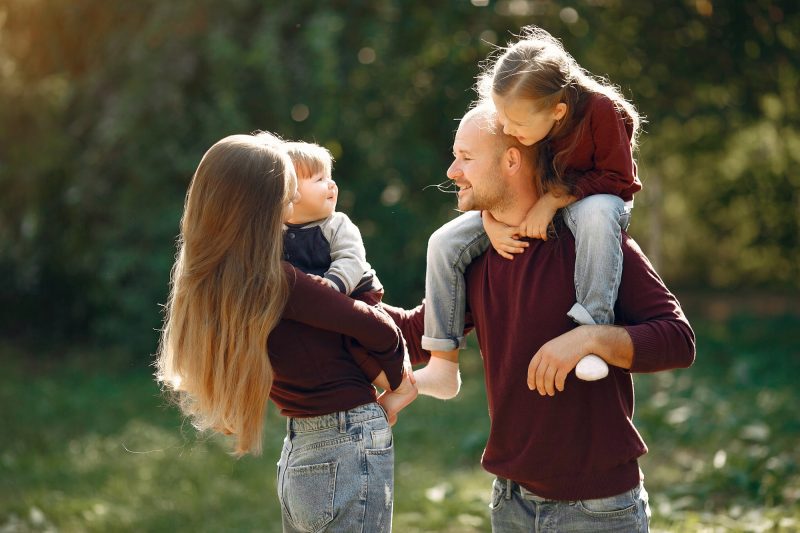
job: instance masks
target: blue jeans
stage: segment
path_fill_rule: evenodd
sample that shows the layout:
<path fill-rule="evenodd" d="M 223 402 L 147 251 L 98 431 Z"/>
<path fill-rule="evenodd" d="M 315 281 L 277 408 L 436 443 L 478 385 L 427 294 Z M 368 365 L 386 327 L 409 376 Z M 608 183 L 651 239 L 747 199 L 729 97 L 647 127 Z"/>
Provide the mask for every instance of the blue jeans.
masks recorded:
<path fill-rule="evenodd" d="M 392 431 L 382 408 L 375 402 L 344 411 L 310 418 L 288 418 L 287 432 L 278 466 L 278 494 L 281 505 L 283 532 L 391 532 L 393 501 L 394 454 Z"/>
<path fill-rule="evenodd" d="M 429 239 L 427 251 L 424 327 L 424 333 L 421 343 L 423 349 L 441 351 L 449 351 L 465 347 L 464 329 L 466 305 L 466 297 L 465 270 L 470 263 L 488 249 L 490 242 L 485 232 L 479 211 L 469 211 L 445 224 L 434 232 Z"/>
<path fill-rule="evenodd" d="M 631 210 L 618 196 L 604 194 L 590 195 L 566 207 L 563 216 L 565 222 L 574 235 L 576 243 L 576 260 L 574 277 L 576 292 L 576 306 L 567 314 L 580 324 L 614 324 L 614 308 L 621 280 L 623 256 L 621 246 L 621 231 L 627 229 L 630 222 Z"/>
<path fill-rule="evenodd" d="M 621 230 L 626 229 L 630 221 L 630 209 L 618 196 L 600 194 L 589 196 L 565 208 L 562 215 L 576 242 L 576 263 L 575 270 L 576 304 L 569 314 L 579 324 L 609 324 L 614 322 L 614 308 L 622 272 Z M 479 211 L 466 213 L 443 225 L 432 234 L 428 242 L 426 277 L 426 306 L 422 347 L 429 350 L 450 351 L 464 346 L 464 317 L 466 305 L 466 290 L 464 274 L 468 265 L 489 248 L 490 242 L 484 230 Z"/>
<path fill-rule="evenodd" d="M 611 497 L 570 501 L 549 500 L 540 497 L 511 481 L 500 478 L 496 478 L 493 484 L 490 508 L 492 529 L 493 533 L 528 532 L 545 533 L 549 532 L 568 533 L 582 532 L 593 533 L 605 532 L 624 533 L 645 533 L 649 531 L 650 511 L 647 492 L 641 483 L 632 489 Z"/>

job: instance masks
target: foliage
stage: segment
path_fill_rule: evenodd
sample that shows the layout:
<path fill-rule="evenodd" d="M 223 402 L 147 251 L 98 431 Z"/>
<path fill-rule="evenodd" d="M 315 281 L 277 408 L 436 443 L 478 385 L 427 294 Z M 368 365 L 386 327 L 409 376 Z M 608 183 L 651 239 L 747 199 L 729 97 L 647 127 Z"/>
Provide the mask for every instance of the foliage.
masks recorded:
<path fill-rule="evenodd" d="M 0 411 L 0 524 L 1 531 L 280 531 L 274 475 L 286 423 L 273 409 L 268 412 L 263 457 L 236 460 L 227 454 L 230 444 L 217 437 L 198 436 L 163 399 L 145 364 L 131 365 L 105 353 L 70 354 L 62 359 L 38 360 L 5 345 L 0 350 L 6 374 L 0 385 L 0 403 L 25 408 Z M 800 524 L 800 424 L 794 412 L 800 398 L 795 377 L 800 370 L 797 336 L 800 320 L 797 316 L 760 317 L 737 315 L 723 321 L 695 321 L 700 351 L 694 368 L 635 377 L 637 400 L 635 422 L 651 449 L 642 462 L 653 513 L 652 531 L 796 531 Z M 473 349 L 462 358 L 464 385 L 458 399 L 445 402 L 422 397 L 402 412 L 395 428 L 396 472 L 394 524 L 397 531 L 488 532 L 490 476 L 478 465 L 489 427 L 480 358 Z"/>
<path fill-rule="evenodd" d="M 618 83 L 649 119 L 639 158 L 645 189 L 639 196 L 632 230 L 671 281 L 726 288 L 756 286 L 800 287 L 800 171 L 800 112 L 797 99 L 800 18 L 796 2 L 753 0 L 732 3 L 703 0 L 624 2 L 620 0 L 456 2 L 346 1 L 317 2 L 235 1 L 5 0 L 0 5 L 0 231 L 0 323 L 5 334 L 118 343 L 138 352 L 153 350 L 160 320 L 158 302 L 164 302 L 183 198 L 190 177 L 205 148 L 226 134 L 265 129 L 327 145 L 337 158 L 335 173 L 341 188 L 340 206 L 361 226 L 372 261 L 395 303 L 412 304 L 422 296 L 425 247 L 430 232 L 453 214 L 453 198 L 428 186 L 444 181 L 455 122 L 474 96 L 471 88 L 480 62 L 524 24 L 537 23 L 558 35 L 583 66 Z"/>

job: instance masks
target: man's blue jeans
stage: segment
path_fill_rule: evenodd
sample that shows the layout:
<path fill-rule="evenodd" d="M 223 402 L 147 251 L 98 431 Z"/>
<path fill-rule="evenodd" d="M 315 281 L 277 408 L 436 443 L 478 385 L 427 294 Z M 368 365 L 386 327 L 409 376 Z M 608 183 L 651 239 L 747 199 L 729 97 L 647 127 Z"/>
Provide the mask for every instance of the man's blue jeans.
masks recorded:
<path fill-rule="evenodd" d="M 345 411 L 309 418 L 288 418 L 287 433 L 278 466 L 278 493 L 281 506 L 284 532 L 309 532 L 313 531 L 378 533 L 391 531 L 393 496 L 394 453 L 391 428 L 383 410 L 377 403 L 371 403 Z"/>
<path fill-rule="evenodd" d="M 568 501 L 547 500 L 532 493 L 512 481 L 500 478 L 496 478 L 493 484 L 491 507 L 491 521 L 493 533 L 531 532 L 542 533 L 575 533 L 579 532 L 594 533 L 606 532 L 623 533 L 645 533 L 649 531 L 650 511 L 647 492 L 642 484 L 620 494 L 605 498 Z"/>

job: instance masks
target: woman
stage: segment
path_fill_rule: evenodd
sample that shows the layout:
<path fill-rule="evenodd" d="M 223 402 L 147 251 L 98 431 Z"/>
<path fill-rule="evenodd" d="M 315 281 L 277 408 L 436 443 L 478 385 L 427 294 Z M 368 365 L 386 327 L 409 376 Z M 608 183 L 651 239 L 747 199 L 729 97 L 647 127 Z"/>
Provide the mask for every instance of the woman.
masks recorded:
<path fill-rule="evenodd" d="M 212 430 L 234 436 L 236 455 L 260 454 L 263 419 L 268 396 L 289 419 L 278 471 L 278 487 L 284 531 L 390 531 L 393 484 L 393 456 L 392 433 L 383 410 L 376 402 L 375 390 L 347 351 L 344 336 L 353 337 L 377 360 L 393 388 L 408 384 L 402 335 L 389 317 L 380 310 L 344 296 L 281 261 L 283 221 L 291 215 L 293 202 L 298 200 L 296 175 L 280 138 L 264 133 L 256 135 L 234 135 L 220 140 L 203 156 L 187 193 L 176 262 L 172 271 L 170 296 L 157 359 L 157 379 L 174 394 L 179 405 L 199 430 Z"/>

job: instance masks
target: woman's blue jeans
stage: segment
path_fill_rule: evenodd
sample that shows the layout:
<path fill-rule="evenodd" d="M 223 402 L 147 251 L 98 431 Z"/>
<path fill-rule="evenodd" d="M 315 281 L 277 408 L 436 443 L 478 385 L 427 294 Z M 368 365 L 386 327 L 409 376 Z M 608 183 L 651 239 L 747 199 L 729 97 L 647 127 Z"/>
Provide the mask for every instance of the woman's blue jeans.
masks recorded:
<path fill-rule="evenodd" d="M 344 411 L 310 418 L 288 418 L 287 432 L 278 466 L 278 493 L 281 506 L 284 532 L 391 532 L 393 501 L 394 452 L 392 432 L 383 409 L 375 402 Z"/>
<path fill-rule="evenodd" d="M 577 302 L 569 314 L 579 324 L 610 324 L 614 322 L 614 311 L 622 270 L 621 231 L 628 228 L 632 208 L 615 195 L 598 194 L 587 197 L 563 209 L 563 219 L 575 237 L 576 245 L 575 285 Z M 430 236 L 427 252 L 426 285 L 426 307 L 422 347 L 428 350 L 450 351 L 464 346 L 464 319 L 466 304 L 466 290 L 464 274 L 468 265 L 489 248 L 490 242 L 484 230 L 480 213 L 473 211 L 463 214 L 440 227 Z"/>

